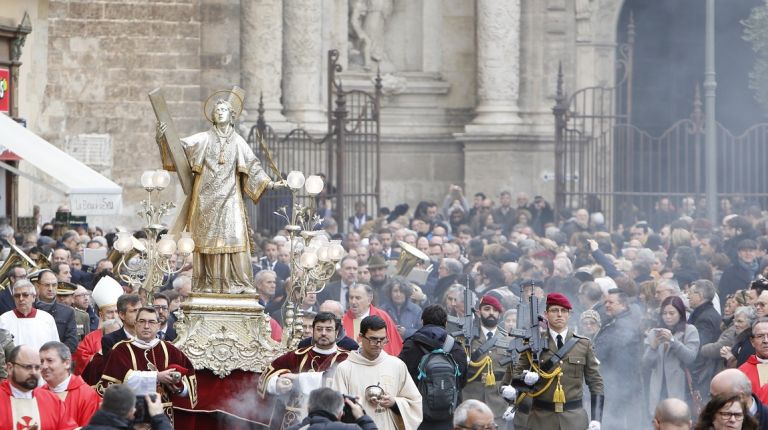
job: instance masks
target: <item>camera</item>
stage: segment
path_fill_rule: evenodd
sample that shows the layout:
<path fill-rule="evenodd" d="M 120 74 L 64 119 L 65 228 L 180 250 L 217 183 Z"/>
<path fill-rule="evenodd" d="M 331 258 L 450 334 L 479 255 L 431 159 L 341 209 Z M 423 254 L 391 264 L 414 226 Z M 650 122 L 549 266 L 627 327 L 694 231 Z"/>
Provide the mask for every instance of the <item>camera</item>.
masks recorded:
<path fill-rule="evenodd" d="M 343 412 L 342 416 L 340 420 L 341 422 L 351 424 L 356 423 L 356 419 L 353 415 L 351 407 L 344 402 Z M 354 403 L 358 403 L 356 398 L 350 395 L 342 393 L 343 399 L 348 399 Z"/>
<path fill-rule="evenodd" d="M 150 423 L 151 421 L 151 417 L 148 410 L 147 402 L 144 396 L 136 396 L 134 419 L 133 424 Z M 156 399 L 157 394 L 148 394 L 154 403 Z"/>

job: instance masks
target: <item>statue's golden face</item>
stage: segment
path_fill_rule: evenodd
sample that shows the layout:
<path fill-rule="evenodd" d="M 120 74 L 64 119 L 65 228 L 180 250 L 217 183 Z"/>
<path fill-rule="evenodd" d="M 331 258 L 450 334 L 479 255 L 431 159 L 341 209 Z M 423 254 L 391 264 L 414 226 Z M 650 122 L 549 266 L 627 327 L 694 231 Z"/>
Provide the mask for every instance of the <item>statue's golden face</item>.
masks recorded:
<path fill-rule="evenodd" d="M 229 123 L 231 119 L 231 111 L 229 107 L 224 103 L 220 103 L 215 106 L 213 113 L 213 116 L 215 123 L 220 124 L 225 123 Z"/>

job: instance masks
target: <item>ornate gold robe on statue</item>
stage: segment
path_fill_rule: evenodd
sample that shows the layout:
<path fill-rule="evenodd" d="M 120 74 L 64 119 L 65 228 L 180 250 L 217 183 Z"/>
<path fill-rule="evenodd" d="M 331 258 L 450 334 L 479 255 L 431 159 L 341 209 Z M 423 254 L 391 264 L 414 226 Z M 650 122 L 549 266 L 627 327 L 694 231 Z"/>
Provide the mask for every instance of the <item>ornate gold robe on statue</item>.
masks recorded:
<path fill-rule="evenodd" d="M 195 243 L 193 283 L 193 290 L 207 292 L 253 292 L 249 237 L 246 208 L 243 197 L 244 193 L 257 202 L 271 181 L 262 168 L 260 162 L 243 138 L 235 130 L 228 136 L 219 136 L 213 126 L 210 130 L 181 139 L 187 159 L 195 176 L 187 222 L 187 226 Z M 169 155 L 160 145 L 164 168 L 172 164 Z"/>

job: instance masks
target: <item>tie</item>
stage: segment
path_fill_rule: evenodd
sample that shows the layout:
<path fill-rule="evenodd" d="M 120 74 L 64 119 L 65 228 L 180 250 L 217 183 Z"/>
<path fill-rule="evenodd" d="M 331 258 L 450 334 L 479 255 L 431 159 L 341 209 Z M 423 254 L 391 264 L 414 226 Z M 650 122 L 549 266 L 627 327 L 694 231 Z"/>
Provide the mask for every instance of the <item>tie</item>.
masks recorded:
<path fill-rule="evenodd" d="M 563 346 L 563 339 L 561 335 L 559 333 L 556 337 L 556 341 L 558 350 L 562 348 Z"/>
<path fill-rule="evenodd" d="M 161 340 L 164 340 L 165 336 L 165 332 L 161 331 L 160 330 L 157 334 L 157 338 Z"/>
<path fill-rule="evenodd" d="M 492 332 L 488 332 L 486 336 L 487 338 L 487 340 L 489 340 L 493 337 L 493 333 Z"/>

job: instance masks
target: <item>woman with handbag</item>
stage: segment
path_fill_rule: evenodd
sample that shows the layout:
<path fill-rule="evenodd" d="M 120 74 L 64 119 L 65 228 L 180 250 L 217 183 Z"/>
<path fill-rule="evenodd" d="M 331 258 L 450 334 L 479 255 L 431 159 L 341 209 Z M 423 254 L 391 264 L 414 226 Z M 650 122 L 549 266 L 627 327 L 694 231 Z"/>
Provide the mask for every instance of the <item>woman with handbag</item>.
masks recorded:
<path fill-rule="evenodd" d="M 691 388 L 690 377 L 687 367 L 693 363 L 699 351 L 700 341 L 697 329 L 692 325 L 686 323 L 685 305 L 679 296 L 670 296 L 663 300 L 660 309 L 660 321 L 658 327 L 649 330 L 645 342 L 645 350 L 642 361 L 643 367 L 650 370 L 650 381 L 648 389 L 648 402 L 650 415 L 653 416 L 655 406 L 662 400 L 671 397 L 691 400 L 696 398 Z M 698 411 L 697 405 L 692 403 L 692 410 Z"/>

